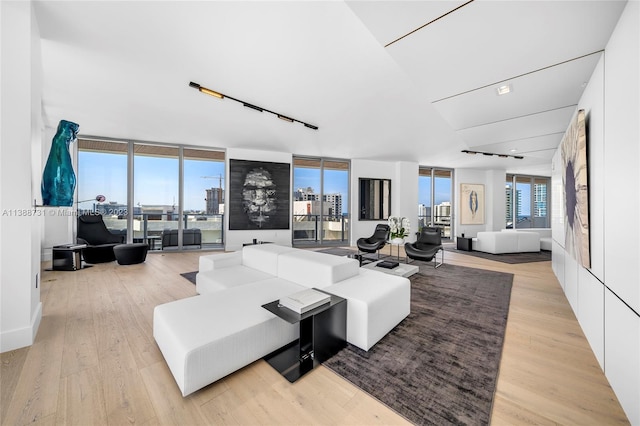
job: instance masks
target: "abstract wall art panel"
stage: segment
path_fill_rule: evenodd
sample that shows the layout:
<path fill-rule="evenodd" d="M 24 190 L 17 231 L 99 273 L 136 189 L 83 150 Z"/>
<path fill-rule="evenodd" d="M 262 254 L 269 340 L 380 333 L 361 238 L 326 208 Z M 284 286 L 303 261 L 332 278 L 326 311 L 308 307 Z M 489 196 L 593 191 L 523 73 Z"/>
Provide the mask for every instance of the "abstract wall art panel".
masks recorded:
<path fill-rule="evenodd" d="M 561 155 L 563 167 L 563 175 L 565 226 L 565 248 L 584 268 L 590 268 L 589 212 L 588 177 L 586 119 L 585 110 L 579 110 L 566 132 L 561 142 Z"/>
<path fill-rule="evenodd" d="M 289 229 L 290 223 L 290 163 L 283 163 L 263 162 L 231 159 L 229 163 L 230 182 L 229 187 L 229 230 L 280 229 Z"/>
<path fill-rule="evenodd" d="M 460 222 L 462 225 L 477 224 L 484 224 L 484 185 L 480 184 L 476 184 L 462 183 L 460 186 Z"/>

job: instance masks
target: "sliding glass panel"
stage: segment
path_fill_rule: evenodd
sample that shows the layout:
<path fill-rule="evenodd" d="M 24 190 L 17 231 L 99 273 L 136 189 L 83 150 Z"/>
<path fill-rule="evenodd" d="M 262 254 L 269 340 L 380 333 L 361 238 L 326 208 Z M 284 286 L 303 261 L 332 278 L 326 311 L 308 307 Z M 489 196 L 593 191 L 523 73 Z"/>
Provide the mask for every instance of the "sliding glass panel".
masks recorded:
<path fill-rule="evenodd" d="M 505 186 L 505 202 L 506 206 L 505 223 L 505 227 L 508 229 L 513 229 L 514 211 L 513 182 L 513 175 L 508 174 L 506 177 Z"/>
<path fill-rule="evenodd" d="M 293 184 L 294 190 L 293 213 L 293 243 L 316 243 L 320 242 L 321 210 L 320 194 L 321 188 L 321 159 L 294 158 L 293 163 Z"/>
<path fill-rule="evenodd" d="M 418 226 L 416 231 L 425 226 L 432 226 L 432 219 L 431 215 L 432 209 L 432 168 L 419 168 L 419 176 L 418 217 Z"/>
<path fill-rule="evenodd" d="M 322 223 L 323 229 L 322 242 L 348 242 L 349 228 L 348 212 L 349 176 L 349 163 L 346 161 L 330 160 L 323 160 L 323 192 Z"/>
<path fill-rule="evenodd" d="M 549 227 L 548 210 L 548 191 L 550 182 L 548 178 L 534 178 L 533 215 L 533 227 L 538 228 L 545 228 Z"/>
<path fill-rule="evenodd" d="M 78 143 L 78 213 L 95 212 L 101 213 L 106 226 L 111 232 L 116 233 L 126 234 L 127 224 L 127 143 L 121 142 L 86 140 L 80 139 Z"/>
<path fill-rule="evenodd" d="M 164 250 L 178 247 L 177 233 L 179 217 L 179 208 L 178 204 L 179 196 L 178 188 L 179 184 L 179 173 L 178 148 L 165 146 L 140 144 L 134 144 L 134 219 L 133 232 L 134 242 L 141 241 L 148 241 L 151 247 Z"/>
<path fill-rule="evenodd" d="M 434 225 L 443 229 L 443 238 L 451 238 L 451 208 L 452 186 L 452 172 L 449 170 L 436 170 L 434 172 L 434 200 L 433 223 Z"/>
<path fill-rule="evenodd" d="M 531 190 L 532 186 L 530 177 L 518 176 L 516 178 L 515 198 L 516 214 L 516 228 L 532 228 L 531 203 Z"/>
<path fill-rule="evenodd" d="M 183 229 L 196 230 L 201 233 L 201 246 L 206 247 L 214 247 L 223 243 L 223 224 L 225 184 L 224 179 L 225 173 L 224 152 L 187 148 L 183 148 L 184 170 L 184 186 L 183 195 L 184 205 L 183 209 L 184 217 Z"/>

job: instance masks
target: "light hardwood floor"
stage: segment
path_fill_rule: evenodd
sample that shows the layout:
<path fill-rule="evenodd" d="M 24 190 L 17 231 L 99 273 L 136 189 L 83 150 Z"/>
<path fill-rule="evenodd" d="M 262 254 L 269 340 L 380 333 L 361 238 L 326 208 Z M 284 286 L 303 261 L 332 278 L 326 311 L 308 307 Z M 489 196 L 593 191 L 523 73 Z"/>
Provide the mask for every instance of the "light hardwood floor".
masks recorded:
<path fill-rule="evenodd" d="M 322 366 L 292 385 L 263 361 L 259 361 L 183 399 L 152 337 L 152 312 L 157 304 L 195 295 L 195 287 L 178 273 L 197 270 L 199 252 L 165 254 L 150 254 L 144 264 L 127 266 L 104 264 L 74 272 L 42 272 L 43 319 L 33 346 L 1 354 L 1 378 L 0 425 L 42 424 L 74 425 L 177 424 L 182 425 L 217 424 L 407 424 L 396 413 Z M 515 277 L 492 418 L 494 425 L 543 424 L 587 425 L 629 424 L 598 364 L 552 271 L 550 262 L 511 265 L 448 252 L 444 255 L 446 263 L 513 273 Z"/>

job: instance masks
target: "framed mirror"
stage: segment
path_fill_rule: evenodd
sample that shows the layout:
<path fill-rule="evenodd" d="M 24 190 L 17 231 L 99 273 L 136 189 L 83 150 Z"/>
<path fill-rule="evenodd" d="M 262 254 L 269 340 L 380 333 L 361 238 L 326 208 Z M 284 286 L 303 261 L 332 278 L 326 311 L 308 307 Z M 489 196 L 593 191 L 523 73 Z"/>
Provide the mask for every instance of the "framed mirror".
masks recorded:
<path fill-rule="evenodd" d="M 359 178 L 359 220 L 387 220 L 391 211 L 391 179 Z"/>

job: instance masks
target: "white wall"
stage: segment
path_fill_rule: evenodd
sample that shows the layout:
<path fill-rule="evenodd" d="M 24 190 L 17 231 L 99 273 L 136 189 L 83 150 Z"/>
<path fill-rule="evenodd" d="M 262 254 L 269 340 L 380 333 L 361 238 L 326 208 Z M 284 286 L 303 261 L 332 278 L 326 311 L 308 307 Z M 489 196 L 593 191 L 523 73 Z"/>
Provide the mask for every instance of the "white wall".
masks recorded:
<path fill-rule="evenodd" d="M 225 249 L 229 251 L 235 251 L 242 248 L 243 243 L 247 243 L 253 240 L 274 242 L 281 245 L 292 246 L 292 228 L 293 224 L 290 221 L 290 229 L 268 230 L 229 230 L 229 223 L 228 214 L 225 214 L 224 222 L 225 234 Z M 292 189 L 292 180 L 293 170 L 291 153 L 229 148 L 226 153 L 226 163 L 225 167 L 226 173 L 226 182 L 230 182 L 229 171 L 229 160 L 233 159 L 238 160 L 244 160 L 287 163 L 291 164 L 290 187 Z M 290 190 L 290 207 L 289 216 L 291 219 L 293 208 L 293 202 L 292 198 L 293 190 Z M 229 191 L 226 191 L 225 198 L 225 206 L 229 206 Z"/>
<path fill-rule="evenodd" d="M 39 150 L 41 135 L 41 89 L 39 31 L 29 2 L 0 2 L 1 59 L 0 64 L 1 139 L 0 152 L 0 209 L 2 213 L 0 227 L 0 353 L 32 344 L 38 329 L 42 313 L 41 308 L 39 283 L 40 271 L 40 224 L 42 211 L 33 208 L 34 190 L 32 164 L 34 152 Z"/>
<path fill-rule="evenodd" d="M 417 223 L 417 163 L 414 177 L 416 189 L 415 192 L 415 205 L 413 209 L 409 211 L 400 211 L 401 205 L 397 199 L 401 198 L 403 192 L 408 196 L 408 191 L 403 191 L 403 186 L 396 174 L 397 170 L 394 162 L 390 162 L 358 159 L 351 160 L 351 180 L 350 184 L 351 188 L 351 197 L 349 210 L 351 215 L 351 244 L 355 245 L 358 238 L 371 236 L 373 233 L 377 224 L 382 223 L 387 223 L 387 220 L 380 221 L 364 220 L 359 220 L 359 178 L 391 179 L 391 215 L 404 216 L 408 217 L 412 224 Z"/>
<path fill-rule="evenodd" d="M 584 269 L 564 249 L 564 235 L 563 210 L 553 207 L 552 222 L 554 243 L 553 252 L 553 269 L 603 370 L 632 425 L 640 425 L 640 263 L 640 200 L 638 189 L 640 185 L 640 131 L 638 121 L 640 114 L 640 1 L 629 1 L 586 88 L 577 108 L 586 110 L 588 131 L 591 269 Z M 553 191 L 562 194 L 562 171 L 558 151 L 554 157 L 552 177 Z"/>
<path fill-rule="evenodd" d="M 605 221 L 604 244 L 605 321 L 605 372 L 632 424 L 640 425 L 640 264 L 640 200 L 637 184 L 640 180 L 640 132 L 638 119 L 640 112 L 640 2 L 629 1 L 605 50 L 605 76 L 604 131 L 605 139 L 604 162 L 604 213 Z"/>
<path fill-rule="evenodd" d="M 416 237 L 415 234 L 418 230 L 418 201 L 419 167 L 418 163 L 406 162 L 397 162 L 395 165 L 395 181 L 392 181 L 392 214 L 395 216 L 407 217 L 410 221 L 411 228 L 408 236 L 404 241 L 415 241 Z"/>

